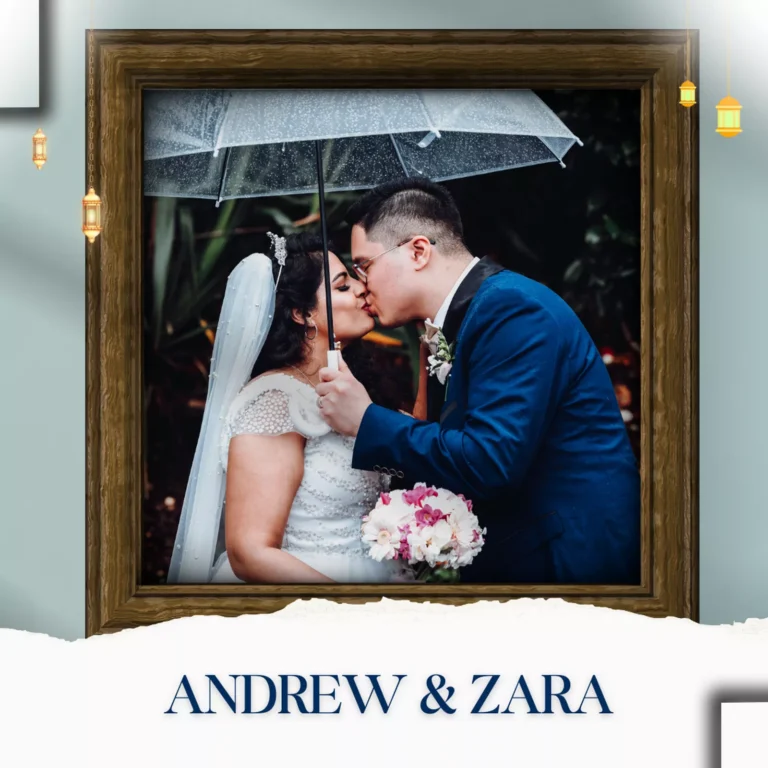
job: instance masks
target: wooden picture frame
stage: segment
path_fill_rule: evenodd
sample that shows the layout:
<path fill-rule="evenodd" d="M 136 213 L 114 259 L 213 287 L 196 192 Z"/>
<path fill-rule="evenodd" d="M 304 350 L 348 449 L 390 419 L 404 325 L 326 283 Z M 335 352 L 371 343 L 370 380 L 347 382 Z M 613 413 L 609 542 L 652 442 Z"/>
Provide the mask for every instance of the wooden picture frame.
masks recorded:
<path fill-rule="evenodd" d="M 692 80 L 698 81 L 698 33 L 681 31 L 97 31 L 94 36 L 95 184 L 103 203 L 103 232 L 93 245 L 87 246 L 87 636 L 194 614 L 232 615 L 276 611 L 297 598 L 322 597 L 355 604 L 384 597 L 460 604 L 485 598 L 554 597 L 653 615 L 698 618 L 698 106 L 688 110 L 679 104 L 679 84 L 686 79 L 685 61 L 690 56 Z M 640 89 L 641 119 L 642 556 L 642 582 L 640 586 L 454 585 L 140 585 L 142 446 L 142 90 L 149 87 L 317 87 L 484 87 Z"/>

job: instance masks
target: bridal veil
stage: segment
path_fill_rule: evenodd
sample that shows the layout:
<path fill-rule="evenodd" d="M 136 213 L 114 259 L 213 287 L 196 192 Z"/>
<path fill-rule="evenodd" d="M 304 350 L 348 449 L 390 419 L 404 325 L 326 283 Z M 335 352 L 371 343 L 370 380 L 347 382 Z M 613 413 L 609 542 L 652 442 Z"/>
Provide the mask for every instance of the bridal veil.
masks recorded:
<path fill-rule="evenodd" d="M 275 304 L 275 285 L 271 259 L 264 254 L 253 254 L 242 260 L 229 276 L 214 342 L 207 397 L 201 429 L 188 482 L 168 575 L 167 583 L 207 583 L 210 579 L 219 536 L 226 483 L 225 472 L 220 459 L 220 449 L 226 416 L 232 402 L 251 377 L 252 371 L 270 330 Z"/>

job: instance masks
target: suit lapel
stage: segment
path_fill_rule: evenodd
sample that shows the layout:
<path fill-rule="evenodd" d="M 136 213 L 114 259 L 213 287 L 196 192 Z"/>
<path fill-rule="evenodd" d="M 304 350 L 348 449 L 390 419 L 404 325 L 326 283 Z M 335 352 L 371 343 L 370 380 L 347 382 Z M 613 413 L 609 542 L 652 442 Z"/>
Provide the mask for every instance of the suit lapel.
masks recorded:
<path fill-rule="evenodd" d="M 459 330 L 470 305 L 481 284 L 489 277 L 504 270 L 488 257 L 484 257 L 473 267 L 462 282 L 452 300 L 442 327 L 442 332 L 449 344 L 455 343 Z M 429 421 L 438 422 L 445 398 L 445 386 L 440 384 L 436 376 L 430 376 L 428 381 L 427 394 L 427 417 Z"/>
<path fill-rule="evenodd" d="M 488 257 L 483 257 L 470 271 L 462 282 L 452 300 L 442 327 L 443 334 L 449 344 L 454 343 L 464 318 L 475 295 L 482 284 L 489 277 L 504 270 Z"/>

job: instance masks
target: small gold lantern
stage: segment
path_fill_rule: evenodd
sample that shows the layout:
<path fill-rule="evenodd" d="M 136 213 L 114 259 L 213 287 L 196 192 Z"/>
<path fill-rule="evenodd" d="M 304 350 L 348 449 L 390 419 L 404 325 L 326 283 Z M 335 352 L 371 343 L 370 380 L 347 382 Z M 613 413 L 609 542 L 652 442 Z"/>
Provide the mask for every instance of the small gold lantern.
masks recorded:
<path fill-rule="evenodd" d="M 39 128 L 33 137 L 33 154 L 32 158 L 34 163 L 37 167 L 39 171 L 47 160 L 47 138 L 40 128 Z"/>
<path fill-rule="evenodd" d="M 734 98 L 730 96 L 726 96 L 716 105 L 717 111 L 717 126 L 716 130 L 720 135 L 728 138 L 736 136 L 742 132 L 740 121 L 741 104 Z"/>
<path fill-rule="evenodd" d="M 96 238 L 102 230 L 101 219 L 101 201 L 99 197 L 95 192 L 94 188 L 90 187 L 87 195 L 82 199 L 83 209 L 83 220 L 82 231 L 88 239 L 90 243 L 94 242 Z"/>
<path fill-rule="evenodd" d="M 696 104 L 696 87 L 694 83 L 689 80 L 687 80 L 680 85 L 680 104 L 686 108 L 690 108 Z"/>

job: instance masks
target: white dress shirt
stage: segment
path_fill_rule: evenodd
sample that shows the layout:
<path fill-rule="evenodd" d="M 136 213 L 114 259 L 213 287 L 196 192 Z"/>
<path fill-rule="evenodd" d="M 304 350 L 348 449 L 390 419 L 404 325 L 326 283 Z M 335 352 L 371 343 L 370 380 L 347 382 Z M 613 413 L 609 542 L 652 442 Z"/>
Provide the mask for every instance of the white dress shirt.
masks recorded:
<path fill-rule="evenodd" d="M 438 328 L 442 328 L 446 316 L 452 300 L 462 282 L 467 276 L 471 270 L 480 259 L 475 256 L 456 281 L 452 289 L 446 297 L 438 311 L 432 324 Z M 428 318 L 426 322 L 432 322 Z"/>

